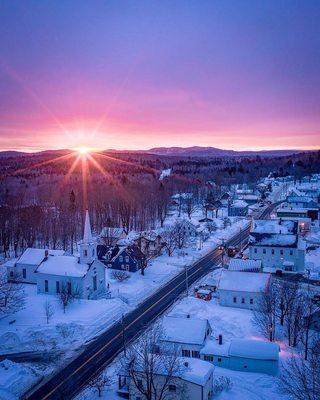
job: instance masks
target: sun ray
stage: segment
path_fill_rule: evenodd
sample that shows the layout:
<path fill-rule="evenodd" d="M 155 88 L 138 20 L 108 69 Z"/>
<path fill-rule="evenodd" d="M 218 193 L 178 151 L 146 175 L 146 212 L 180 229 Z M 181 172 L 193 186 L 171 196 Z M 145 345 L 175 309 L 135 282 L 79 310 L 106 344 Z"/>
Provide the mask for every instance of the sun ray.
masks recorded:
<path fill-rule="evenodd" d="M 137 163 L 135 163 L 125 160 L 120 159 L 110 156 L 97 152 L 96 151 L 95 155 L 102 157 L 110 161 L 116 162 L 137 168 L 139 168 L 150 173 L 159 173 L 159 170 L 156 169 L 151 167 L 147 167 Z"/>
<path fill-rule="evenodd" d="M 80 156 L 79 154 L 73 162 L 67 173 L 64 177 L 62 181 L 59 185 L 56 194 L 56 198 L 58 198 L 68 181 L 71 175 L 77 166 L 80 160 Z"/>
<path fill-rule="evenodd" d="M 76 155 L 76 153 L 72 152 L 69 153 L 62 156 L 56 157 L 52 159 L 48 160 L 38 163 L 32 165 L 25 168 L 20 169 L 12 173 L 13 176 L 24 172 L 28 170 L 32 170 L 32 169 L 40 167 L 46 165 L 56 162 L 58 162 L 71 158 L 71 157 Z"/>

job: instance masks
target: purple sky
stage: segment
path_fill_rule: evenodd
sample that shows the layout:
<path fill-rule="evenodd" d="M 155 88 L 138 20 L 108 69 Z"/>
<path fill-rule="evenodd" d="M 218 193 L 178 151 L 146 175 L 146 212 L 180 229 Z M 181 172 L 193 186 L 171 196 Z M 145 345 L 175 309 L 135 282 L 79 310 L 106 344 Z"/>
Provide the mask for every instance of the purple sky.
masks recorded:
<path fill-rule="evenodd" d="M 158 146 L 180 146 L 203 145 L 237 149 L 286 148 L 320 148 L 320 1 L 242 0 L 179 0 L 175 1 L 69 0 L 58 1 L 2 0 L 0 4 L 0 149 L 34 150 L 52 148 L 70 148 L 82 145 L 98 148 L 146 148 Z"/>

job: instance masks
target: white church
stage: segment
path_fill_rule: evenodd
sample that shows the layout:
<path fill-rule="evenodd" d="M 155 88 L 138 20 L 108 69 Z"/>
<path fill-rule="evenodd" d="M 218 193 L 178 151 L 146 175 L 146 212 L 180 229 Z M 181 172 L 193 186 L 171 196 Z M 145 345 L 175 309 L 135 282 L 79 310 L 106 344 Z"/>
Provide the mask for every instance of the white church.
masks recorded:
<path fill-rule="evenodd" d="M 57 251 L 37 249 L 27 249 L 11 268 L 8 272 L 9 277 L 19 277 L 15 280 L 32 283 L 36 283 L 38 293 L 52 294 L 58 295 L 64 287 L 71 293 L 75 294 L 81 298 L 90 299 L 94 299 L 105 292 L 106 287 L 105 272 L 105 265 L 96 259 L 96 243 L 93 239 L 91 229 L 88 210 L 86 211 L 84 233 L 83 239 L 79 244 L 79 257 L 71 255 L 65 255 L 63 251 Z"/>

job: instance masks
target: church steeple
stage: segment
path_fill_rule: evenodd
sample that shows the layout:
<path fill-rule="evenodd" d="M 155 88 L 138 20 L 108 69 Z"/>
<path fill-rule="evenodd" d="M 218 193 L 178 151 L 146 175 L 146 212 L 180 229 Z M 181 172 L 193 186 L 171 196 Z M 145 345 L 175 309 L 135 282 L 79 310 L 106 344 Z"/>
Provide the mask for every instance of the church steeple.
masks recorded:
<path fill-rule="evenodd" d="M 92 242 L 92 235 L 90 221 L 89 214 L 88 210 L 86 210 L 85 219 L 84 231 L 83 242 L 88 244 Z"/>
<path fill-rule="evenodd" d="M 86 212 L 85 217 L 84 232 L 83 239 L 80 243 L 79 247 L 80 253 L 80 262 L 90 264 L 95 259 L 96 255 L 96 244 L 94 240 L 93 240 L 91 228 L 89 214 L 87 209 Z"/>

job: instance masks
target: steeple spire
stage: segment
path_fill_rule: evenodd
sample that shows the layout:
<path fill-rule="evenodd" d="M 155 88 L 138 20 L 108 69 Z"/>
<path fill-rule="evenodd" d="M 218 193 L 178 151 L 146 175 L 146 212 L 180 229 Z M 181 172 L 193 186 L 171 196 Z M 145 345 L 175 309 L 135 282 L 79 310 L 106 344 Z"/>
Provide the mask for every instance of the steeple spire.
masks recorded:
<path fill-rule="evenodd" d="M 90 221 L 88 210 L 86 210 L 85 221 L 84 231 L 83 242 L 86 243 L 90 243 L 92 240 L 92 234 L 91 230 Z"/>

